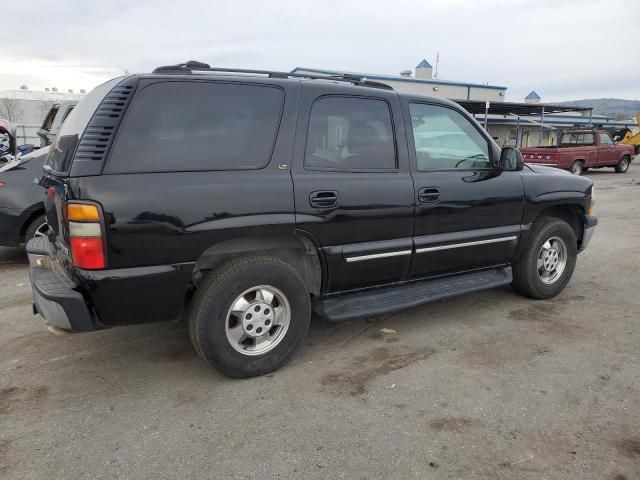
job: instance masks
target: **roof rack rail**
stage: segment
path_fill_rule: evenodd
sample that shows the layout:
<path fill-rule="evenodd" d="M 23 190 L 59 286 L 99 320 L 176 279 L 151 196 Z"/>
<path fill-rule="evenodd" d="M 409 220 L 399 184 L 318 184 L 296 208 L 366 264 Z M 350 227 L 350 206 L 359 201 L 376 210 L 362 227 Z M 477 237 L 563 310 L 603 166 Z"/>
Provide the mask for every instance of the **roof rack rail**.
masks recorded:
<path fill-rule="evenodd" d="M 327 80 L 343 82 L 364 86 L 389 90 L 394 88 L 387 84 L 368 80 L 365 76 L 349 74 L 335 75 L 319 75 L 284 72 L 264 70 L 225 68 L 212 68 L 208 64 L 196 61 L 188 61 L 181 64 L 162 66 L 155 68 L 151 73 L 158 74 L 191 74 L 195 71 L 200 72 L 208 72 L 250 74 L 265 75 L 271 78 L 301 78 L 319 80 Z"/>

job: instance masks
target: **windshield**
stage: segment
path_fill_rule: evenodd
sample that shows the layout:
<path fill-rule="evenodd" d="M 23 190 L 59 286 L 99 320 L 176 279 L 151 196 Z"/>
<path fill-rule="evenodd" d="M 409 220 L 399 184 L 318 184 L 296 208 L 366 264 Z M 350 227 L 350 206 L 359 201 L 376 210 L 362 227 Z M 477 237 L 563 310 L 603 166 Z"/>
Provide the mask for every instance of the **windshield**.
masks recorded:
<path fill-rule="evenodd" d="M 115 85 L 121 81 L 123 77 L 117 77 L 97 87 L 84 97 L 68 116 L 65 120 L 56 139 L 53 143 L 46 161 L 44 165 L 55 172 L 62 173 L 67 172 L 70 166 L 73 155 L 78 142 L 99 104 L 106 95 Z"/>

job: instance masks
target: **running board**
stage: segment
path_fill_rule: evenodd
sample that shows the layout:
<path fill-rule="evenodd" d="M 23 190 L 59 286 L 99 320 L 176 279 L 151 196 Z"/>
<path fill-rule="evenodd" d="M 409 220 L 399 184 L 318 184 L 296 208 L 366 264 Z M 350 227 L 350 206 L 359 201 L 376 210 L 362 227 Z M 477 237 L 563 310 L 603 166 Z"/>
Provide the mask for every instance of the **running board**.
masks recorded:
<path fill-rule="evenodd" d="M 314 302 L 313 309 L 319 315 L 331 321 L 340 321 L 392 312 L 438 300 L 477 291 L 510 284 L 512 280 L 512 267 L 504 267 L 495 269 L 478 271 L 391 286 L 382 287 L 361 291 L 336 295 Z"/>

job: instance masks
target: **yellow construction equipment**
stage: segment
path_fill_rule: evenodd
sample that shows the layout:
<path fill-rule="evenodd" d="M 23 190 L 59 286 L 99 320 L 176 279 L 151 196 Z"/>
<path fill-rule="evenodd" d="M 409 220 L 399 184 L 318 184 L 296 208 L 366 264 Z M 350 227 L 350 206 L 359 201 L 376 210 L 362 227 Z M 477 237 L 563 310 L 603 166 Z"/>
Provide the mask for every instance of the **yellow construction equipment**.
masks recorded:
<path fill-rule="evenodd" d="M 618 143 L 630 145 L 634 146 L 634 154 L 636 155 L 640 153 L 640 130 L 634 134 L 630 129 L 627 128 L 616 131 L 614 135 L 614 140 Z M 640 129 L 640 112 L 637 115 L 637 124 Z"/>

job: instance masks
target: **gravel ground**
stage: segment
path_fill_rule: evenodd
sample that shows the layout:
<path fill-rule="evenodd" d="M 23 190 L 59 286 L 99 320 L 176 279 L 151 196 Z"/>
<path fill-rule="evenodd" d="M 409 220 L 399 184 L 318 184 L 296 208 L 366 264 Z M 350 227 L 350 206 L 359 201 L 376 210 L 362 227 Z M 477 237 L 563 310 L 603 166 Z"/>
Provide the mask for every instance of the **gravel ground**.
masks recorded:
<path fill-rule="evenodd" d="M 505 288 L 473 294 L 389 315 L 333 325 L 314 319 L 306 346 L 291 363 L 269 376 L 241 381 L 224 378 L 198 358 L 191 347 L 184 323 L 147 325 L 58 337 L 47 332 L 41 319 L 31 314 L 31 292 L 23 250 L 0 248 L 0 477 L 4 479 L 146 478 L 347 479 L 595 479 L 632 480 L 640 478 L 640 240 L 640 164 L 634 164 L 624 176 L 608 170 L 588 173 L 596 184 L 596 210 L 600 223 L 590 247 L 581 255 L 572 281 L 561 295 L 549 301 L 530 301 Z"/>

